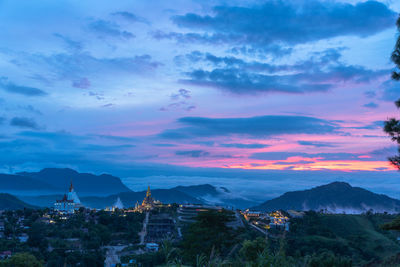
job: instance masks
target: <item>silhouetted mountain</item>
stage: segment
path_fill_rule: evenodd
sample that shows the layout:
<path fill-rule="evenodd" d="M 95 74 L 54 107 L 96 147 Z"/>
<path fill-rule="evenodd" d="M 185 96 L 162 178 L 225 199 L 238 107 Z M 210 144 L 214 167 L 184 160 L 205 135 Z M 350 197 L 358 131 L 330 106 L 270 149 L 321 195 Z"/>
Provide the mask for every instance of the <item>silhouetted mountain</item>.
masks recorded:
<path fill-rule="evenodd" d="M 55 187 L 45 182 L 36 180 L 26 176 L 16 175 L 0 174 L 0 190 L 1 192 L 24 191 L 51 191 L 55 190 Z"/>
<path fill-rule="evenodd" d="M 177 186 L 172 189 L 180 191 L 197 198 L 201 200 L 205 203 L 236 207 L 237 208 L 247 208 L 257 204 L 257 202 L 251 201 L 236 195 L 230 192 L 227 188 L 221 187 L 216 187 L 209 184 L 202 184 L 204 185 L 182 186 Z"/>
<path fill-rule="evenodd" d="M 50 185 L 58 192 L 65 192 L 69 187 L 71 181 L 72 181 L 75 189 L 80 195 L 108 195 L 123 192 L 130 192 L 131 190 L 123 184 L 119 178 L 107 174 L 97 175 L 86 173 L 79 173 L 71 169 L 46 168 L 38 172 L 22 172 L 17 174 L 20 176 L 28 177 L 36 181 Z"/>
<path fill-rule="evenodd" d="M 14 210 L 28 208 L 38 208 L 22 201 L 16 197 L 10 194 L 4 193 L 0 193 L 0 210 Z"/>
<path fill-rule="evenodd" d="M 95 196 L 80 197 L 81 202 L 86 206 L 92 208 L 103 208 L 108 207 L 113 205 L 119 196 L 125 207 L 134 207 L 137 201 L 141 204 L 146 194 L 146 191 L 136 192 L 130 191 L 132 192 L 123 192 L 118 194 L 110 195 L 105 197 Z M 204 202 L 192 196 L 186 194 L 180 191 L 173 189 L 153 189 L 152 194 L 153 198 L 167 204 L 168 203 L 202 203 Z M 42 207 L 53 207 L 54 203 L 56 199 L 61 199 L 63 195 L 45 195 L 41 196 L 21 196 L 20 198 L 25 201 Z"/>
<path fill-rule="evenodd" d="M 152 189 L 152 196 L 163 203 L 188 203 L 211 204 L 227 205 L 241 208 L 253 206 L 257 203 L 241 198 L 233 198 L 230 194 L 229 190 L 225 189 L 220 189 L 208 184 L 203 185 L 187 186 L 180 186 L 169 189 Z M 108 196 L 81 196 L 80 198 L 82 203 L 86 206 L 94 208 L 104 208 L 113 204 L 119 196 L 126 207 L 133 207 L 137 201 L 141 203 L 147 191 L 136 192 L 130 191 L 117 194 L 112 194 Z M 30 196 L 20 196 L 21 199 L 27 202 L 44 207 L 52 207 L 56 199 L 62 199 L 62 194 L 52 194 L 54 195 Z"/>
<path fill-rule="evenodd" d="M 134 207 L 137 201 L 140 205 L 146 195 L 146 191 L 142 191 L 140 192 L 126 192 L 102 198 L 100 197 L 85 197 L 81 200 L 83 204 L 89 207 L 96 208 L 103 208 L 107 206 L 111 206 L 116 200 L 119 196 L 125 207 Z M 153 198 L 160 201 L 165 204 L 174 203 L 181 203 L 179 204 L 188 203 L 203 203 L 202 201 L 196 198 L 179 191 L 172 189 L 155 189 L 151 191 Z"/>
<path fill-rule="evenodd" d="M 329 184 L 316 187 L 308 190 L 288 192 L 276 198 L 267 201 L 258 206 L 251 208 L 254 210 L 270 211 L 277 210 L 327 210 L 328 212 L 339 213 L 345 212 L 348 213 L 361 213 L 371 209 L 377 212 L 396 212 L 400 211 L 400 201 L 381 194 L 377 194 L 358 187 L 353 187 L 349 184 L 344 182 L 334 182 Z"/>

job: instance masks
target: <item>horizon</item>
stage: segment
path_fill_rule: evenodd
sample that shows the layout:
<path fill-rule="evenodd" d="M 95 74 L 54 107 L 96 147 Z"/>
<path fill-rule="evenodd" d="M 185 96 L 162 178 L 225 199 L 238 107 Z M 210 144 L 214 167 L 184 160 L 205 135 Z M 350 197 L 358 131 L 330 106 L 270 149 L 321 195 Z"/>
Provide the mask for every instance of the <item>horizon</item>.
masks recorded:
<path fill-rule="evenodd" d="M 305 189 L 335 181 L 344 181 L 356 186 L 397 198 L 400 181 L 397 170 L 386 160 L 397 153 L 397 147 L 382 129 L 384 120 L 399 115 L 393 102 L 400 97 L 400 83 L 390 80 L 394 65 L 389 59 L 398 35 L 395 22 L 400 12 L 400 4 L 393 1 L 266 1 L 262 3 L 255 1 L 193 1 L 130 3 L 98 1 L 76 2 L 31 1 L 23 6 L 17 1 L 0 1 L 0 23 L 3 37 L 0 46 L 0 103 L 3 107 L 0 120 L 3 130 L 0 136 L 0 173 L 35 171 L 48 167 L 71 168 L 80 172 L 107 173 L 120 177 L 124 183 L 133 188 L 140 188 L 147 181 L 168 187 L 208 183 L 246 194 L 272 197 L 288 191 Z"/>

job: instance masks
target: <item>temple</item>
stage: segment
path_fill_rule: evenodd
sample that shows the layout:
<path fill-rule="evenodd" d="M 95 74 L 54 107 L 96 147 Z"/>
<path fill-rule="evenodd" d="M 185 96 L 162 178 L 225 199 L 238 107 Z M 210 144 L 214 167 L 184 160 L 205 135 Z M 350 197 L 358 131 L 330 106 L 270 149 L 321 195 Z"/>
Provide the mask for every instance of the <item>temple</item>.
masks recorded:
<path fill-rule="evenodd" d="M 113 212 L 117 210 L 118 209 L 120 210 L 124 209 L 124 206 L 120 198 L 121 197 L 117 197 L 117 199 L 114 204 L 110 207 L 106 207 L 105 210 L 106 211 L 111 211 Z"/>
<path fill-rule="evenodd" d="M 61 200 L 57 200 L 54 204 L 54 209 L 57 211 L 61 213 L 65 213 L 69 214 L 73 213 L 78 209 L 83 206 L 81 203 L 79 198 L 73 187 L 72 180 L 71 182 L 68 194 L 64 194 L 63 198 Z"/>
<path fill-rule="evenodd" d="M 135 206 L 135 210 L 138 211 L 146 211 L 151 210 L 156 206 L 161 205 L 161 202 L 153 199 L 152 195 L 151 194 L 150 186 L 148 186 L 148 187 L 145 198 L 143 200 L 141 205 L 137 202 Z"/>

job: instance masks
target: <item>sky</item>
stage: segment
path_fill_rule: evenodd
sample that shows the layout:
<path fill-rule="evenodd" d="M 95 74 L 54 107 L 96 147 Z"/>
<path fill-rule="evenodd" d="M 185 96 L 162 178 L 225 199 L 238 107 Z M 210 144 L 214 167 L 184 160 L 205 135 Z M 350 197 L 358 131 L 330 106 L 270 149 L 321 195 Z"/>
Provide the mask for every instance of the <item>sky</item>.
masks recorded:
<path fill-rule="evenodd" d="M 164 187 L 182 184 L 210 183 L 263 192 L 267 190 L 273 195 L 291 189 L 302 189 L 336 180 L 344 180 L 369 189 L 395 196 L 400 182 L 399 175 L 387 161 L 387 157 L 396 154 L 396 148 L 382 130 L 383 120 L 399 115 L 393 103 L 400 95 L 400 82 L 391 82 L 390 75 L 394 67 L 389 58 L 398 34 L 395 25 L 400 9 L 400 2 L 392 0 L 370 1 L 297 0 L 289 1 L 188 1 L 104 1 L 0 0 L 0 128 L 0 172 L 38 171 L 45 167 L 68 167 L 80 171 L 119 174 L 131 187 L 143 189 L 149 183 Z"/>

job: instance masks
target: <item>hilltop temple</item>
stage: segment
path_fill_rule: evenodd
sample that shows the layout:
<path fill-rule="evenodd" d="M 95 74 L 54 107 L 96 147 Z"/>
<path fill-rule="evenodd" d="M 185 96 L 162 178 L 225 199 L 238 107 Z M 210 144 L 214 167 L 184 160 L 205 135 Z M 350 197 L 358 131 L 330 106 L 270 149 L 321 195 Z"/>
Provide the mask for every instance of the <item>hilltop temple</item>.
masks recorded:
<path fill-rule="evenodd" d="M 83 206 L 81 203 L 79 198 L 73 187 L 72 180 L 71 182 L 68 194 L 64 194 L 63 199 L 59 200 L 57 200 L 54 204 L 54 209 L 59 212 L 61 213 L 65 213 L 72 214 L 76 210 Z"/>
<path fill-rule="evenodd" d="M 135 210 L 138 211 L 146 211 L 151 210 L 156 206 L 161 204 L 161 202 L 153 199 L 152 195 L 151 194 L 150 186 L 148 186 L 148 187 L 145 198 L 143 200 L 141 205 L 137 202 L 135 206 Z"/>

